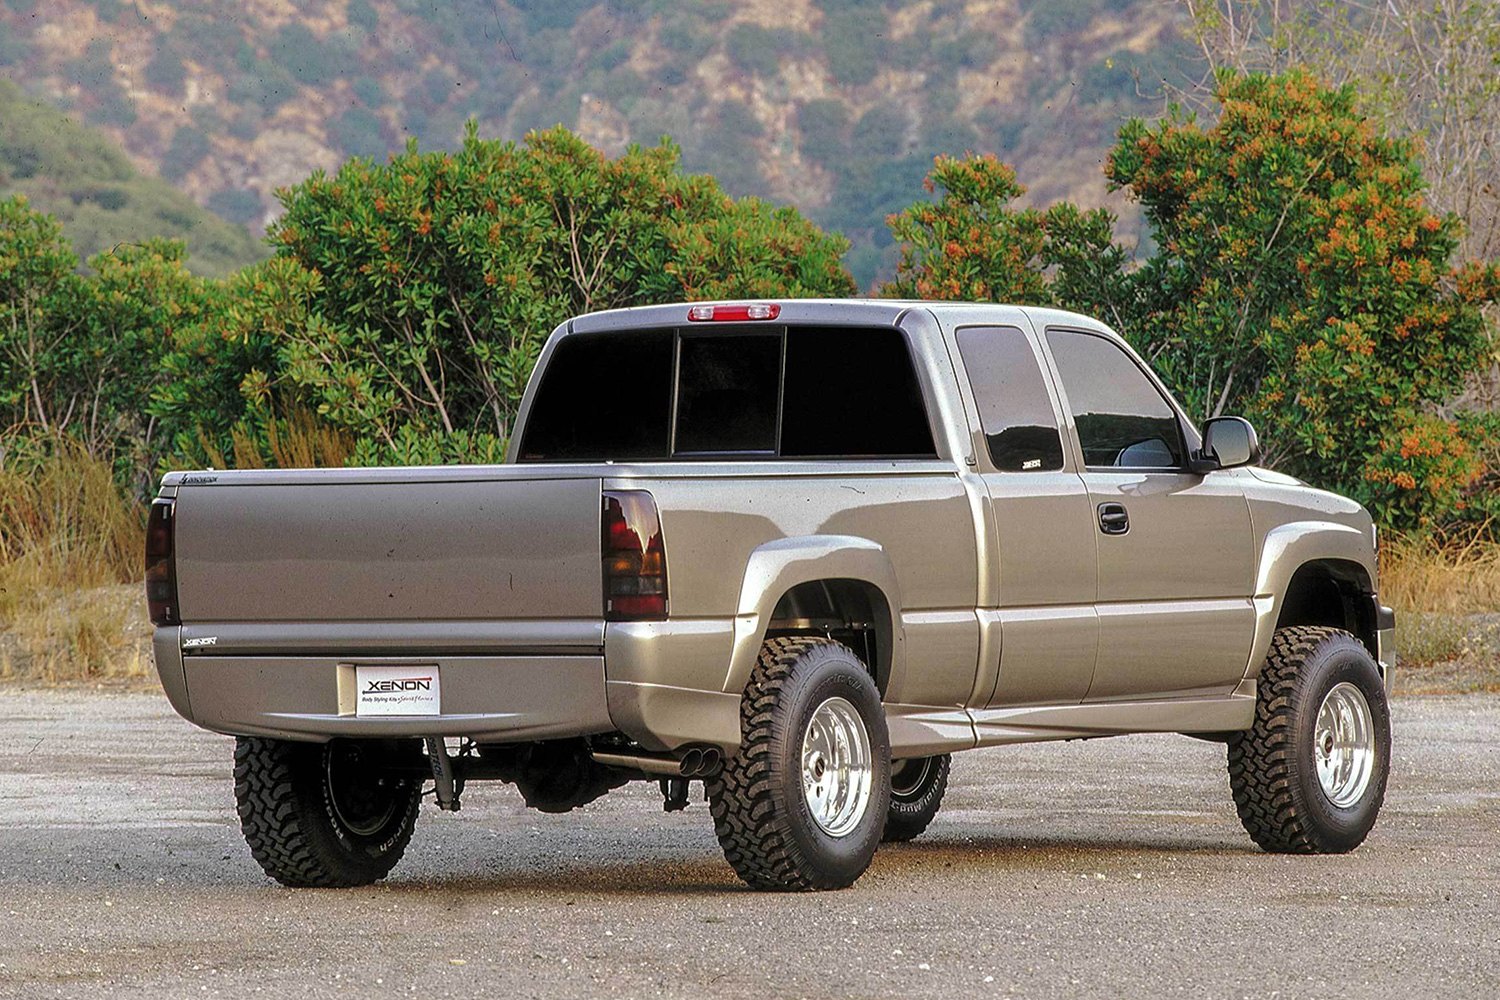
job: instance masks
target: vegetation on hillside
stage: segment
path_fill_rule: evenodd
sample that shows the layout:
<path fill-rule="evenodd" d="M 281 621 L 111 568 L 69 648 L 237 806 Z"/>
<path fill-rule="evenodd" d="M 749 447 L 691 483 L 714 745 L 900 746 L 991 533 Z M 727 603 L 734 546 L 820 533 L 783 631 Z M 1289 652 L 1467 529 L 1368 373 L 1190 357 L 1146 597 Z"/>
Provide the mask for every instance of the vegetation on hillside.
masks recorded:
<path fill-rule="evenodd" d="M 0 205 L 0 469 L 46 460 L 61 439 L 117 464 L 122 484 L 144 497 L 162 462 L 279 462 L 279 442 L 302 429 L 315 441 L 314 464 L 498 461 L 521 393 L 545 336 L 568 316 L 592 309 L 707 297 L 848 295 L 855 287 L 839 261 L 848 243 L 819 230 L 794 210 L 727 196 L 711 177 L 684 175 L 670 143 L 609 159 L 561 128 L 514 143 L 468 137 L 457 153 L 408 151 L 382 165 L 355 159 L 331 176 L 319 173 L 282 193 L 286 211 L 273 231 L 273 259 L 217 281 L 187 272 L 181 243 L 151 241 L 93 257 L 83 273 L 56 219 L 14 196 Z"/>
<path fill-rule="evenodd" d="M 181 239 L 186 245 L 186 263 L 195 273 L 223 276 L 266 255 L 248 229 L 219 218 L 164 181 L 141 175 L 112 143 L 94 130 L 27 96 L 9 82 L 0 79 L 0 198 L 23 193 L 35 207 L 54 216 L 63 226 L 75 251 L 84 259 L 164 238 Z"/>
<path fill-rule="evenodd" d="M 135 156 L 229 219 L 265 226 L 278 211 L 274 190 L 353 155 L 381 158 L 415 136 L 425 149 L 456 148 L 466 119 L 475 118 L 484 134 L 512 138 L 561 123 L 611 154 L 670 135 L 681 144 L 687 169 L 714 174 L 734 196 L 755 194 L 796 205 L 821 225 L 846 233 L 855 245 L 848 262 L 863 288 L 891 268 L 895 252 L 880 220 L 906 203 L 936 153 L 993 152 L 1018 165 L 1042 201 L 1061 196 L 1096 204 L 1106 195 L 1097 169 L 1121 115 L 1158 109 L 1163 80 L 1185 83 L 1192 52 L 1182 12 L 1153 0 L 564 0 L 322 0 L 244 5 L 232 17 L 195 0 L 166 0 L 143 7 L 114 0 L 6 0 L 0 7 L 0 73 L 108 131 Z"/>

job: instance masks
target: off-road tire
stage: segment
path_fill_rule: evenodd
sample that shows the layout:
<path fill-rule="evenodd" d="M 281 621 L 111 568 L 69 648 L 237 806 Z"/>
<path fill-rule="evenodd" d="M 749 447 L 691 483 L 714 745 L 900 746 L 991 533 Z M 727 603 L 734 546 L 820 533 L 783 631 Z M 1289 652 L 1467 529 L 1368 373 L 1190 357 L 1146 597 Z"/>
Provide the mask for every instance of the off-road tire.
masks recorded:
<path fill-rule="evenodd" d="M 1379 670 L 1366 648 L 1349 632 L 1324 626 L 1296 626 L 1277 629 L 1259 683 L 1254 727 L 1229 739 L 1227 757 L 1230 786 L 1240 819 L 1252 839 L 1267 852 L 1303 854 L 1344 853 L 1360 845 L 1375 822 L 1383 801 L 1389 769 L 1390 745 L 1389 709 Z M 1374 738 L 1373 770 L 1363 794 L 1346 808 L 1335 806 L 1318 781 L 1313 734 L 1317 713 L 1329 691 L 1343 681 L 1355 685 L 1368 703 Z"/>
<path fill-rule="evenodd" d="M 911 840 L 923 833 L 938 813 L 947 787 L 952 755 L 944 754 L 894 762 L 892 766 L 891 799 L 882 840 L 886 842 L 899 842 Z"/>
<path fill-rule="evenodd" d="M 707 786 L 715 831 L 729 863 L 744 882 L 755 890 L 800 891 L 845 888 L 866 871 L 882 836 L 889 804 L 890 771 L 889 738 L 879 693 L 866 667 L 848 647 L 824 638 L 788 637 L 768 639 L 761 649 L 741 704 L 741 745 Z M 817 824 L 805 797 L 802 780 L 802 742 L 810 717 L 828 698 L 837 696 L 854 705 L 870 743 L 872 776 L 869 800 L 856 826 L 842 836 L 832 837 Z"/>
<path fill-rule="evenodd" d="M 382 794 L 389 792 L 389 815 L 377 820 L 378 827 L 362 832 L 341 818 L 330 791 L 328 755 L 339 750 L 334 743 L 316 744 L 240 736 L 236 742 L 234 758 L 235 793 L 242 831 L 253 856 L 268 876 L 289 887 L 350 887 L 370 884 L 386 876 L 401 857 L 411 837 L 421 800 L 421 780 L 400 776 L 385 778 Z"/>

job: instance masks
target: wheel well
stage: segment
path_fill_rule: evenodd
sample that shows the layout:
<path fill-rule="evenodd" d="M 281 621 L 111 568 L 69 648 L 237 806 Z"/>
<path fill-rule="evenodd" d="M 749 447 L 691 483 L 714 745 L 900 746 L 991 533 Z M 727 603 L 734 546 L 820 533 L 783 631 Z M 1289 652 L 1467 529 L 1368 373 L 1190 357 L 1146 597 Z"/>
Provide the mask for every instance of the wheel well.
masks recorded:
<path fill-rule="evenodd" d="M 775 606 L 767 630 L 767 637 L 785 635 L 820 635 L 842 642 L 853 650 L 871 671 L 879 691 L 884 695 L 890 677 L 892 642 L 892 620 L 889 605 L 882 591 L 869 581 L 850 579 L 825 579 L 798 584 L 782 596 Z"/>
<path fill-rule="evenodd" d="M 1378 655 L 1374 599 L 1369 575 L 1360 564 L 1339 560 L 1318 560 L 1299 567 L 1287 585 L 1276 626 L 1325 625 L 1344 629 L 1358 638 L 1374 656 Z"/>

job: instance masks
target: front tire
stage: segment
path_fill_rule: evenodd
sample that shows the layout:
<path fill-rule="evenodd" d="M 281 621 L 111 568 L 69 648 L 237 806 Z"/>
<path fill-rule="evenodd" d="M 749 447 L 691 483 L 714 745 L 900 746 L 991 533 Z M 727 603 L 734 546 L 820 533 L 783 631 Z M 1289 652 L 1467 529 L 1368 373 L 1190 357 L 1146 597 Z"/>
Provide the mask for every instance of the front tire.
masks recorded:
<path fill-rule="evenodd" d="M 1307 854 L 1348 852 L 1361 844 L 1375 823 L 1382 804 L 1389 770 L 1390 720 L 1384 686 L 1377 667 L 1366 648 L 1349 632 L 1329 627 L 1299 626 L 1277 629 L 1259 683 L 1254 727 L 1232 738 L 1228 747 L 1228 774 L 1239 817 L 1253 840 L 1267 852 Z"/>
<path fill-rule="evenodd" d="M 390 772 L 386 764 L 403 749 L 399 744 L 338 739 L 322 745 L 242 736 L 235 741 L 235 793 L 242 830 L 253 856 L 268 876 L 289 887 L 350 887 L 370 884 L 386 876 L 402 856 L 413 832 L 421 796 L 421 780 Z"/>
<path fill-rule="evenodd" d="M 852 884 L 868 867 L 882 836 L 890 800 L 889 738 L 879 694 L 864 664 L 845 646 L 827 639 L 792 637 L 766 640 L 741 702 L 741 745 L 707 786 L 716 833 L 730 865 L 747 885 L 759 890 L 800 891 L 843 888 Z"/>

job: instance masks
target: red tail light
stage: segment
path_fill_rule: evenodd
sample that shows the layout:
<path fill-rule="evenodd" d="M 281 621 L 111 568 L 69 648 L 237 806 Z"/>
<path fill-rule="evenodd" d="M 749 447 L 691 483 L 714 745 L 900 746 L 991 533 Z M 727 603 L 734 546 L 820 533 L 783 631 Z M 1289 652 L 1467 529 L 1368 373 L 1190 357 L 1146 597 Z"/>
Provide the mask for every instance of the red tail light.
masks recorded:
<path fill-rule="evenodd" d="M 769 303 L 756 303 L 745 305 L 695 305 L 690 308 L 688 317 L 691 322 L 736 322 L 774 320 L 779 316 L 780 308 L 779 304 Z"/>
<path fill-rule="evenodd" d="M 611 621 L 664 620 L 668 613 L 667 570 L 659 514 L 653 498 L 646 491 L 607 491 L 603 494 L 602 517 L 602 552 L 605 619 Z"/>
<path fill-rule="evenodd" d="M 156 625 L 161 626 L 180 624 L 175 567 L 174 534 L 174 501 L 167 499 L 156 499 L 151 506 L 146 532 L 145 559 L 146 593 L 150 620 Z"/>

